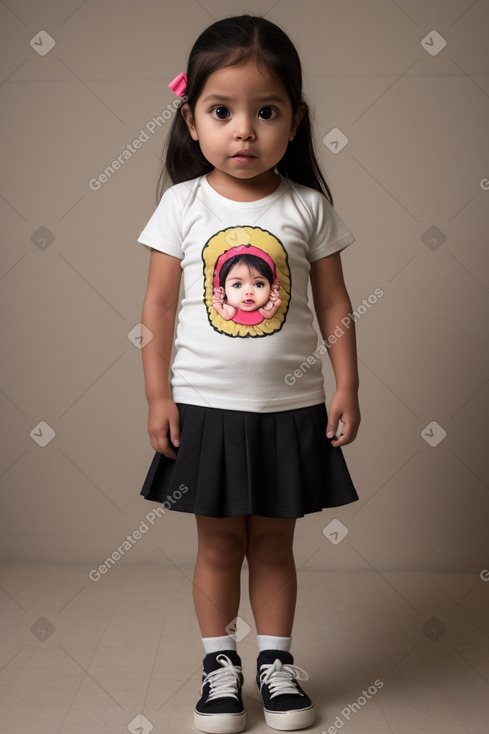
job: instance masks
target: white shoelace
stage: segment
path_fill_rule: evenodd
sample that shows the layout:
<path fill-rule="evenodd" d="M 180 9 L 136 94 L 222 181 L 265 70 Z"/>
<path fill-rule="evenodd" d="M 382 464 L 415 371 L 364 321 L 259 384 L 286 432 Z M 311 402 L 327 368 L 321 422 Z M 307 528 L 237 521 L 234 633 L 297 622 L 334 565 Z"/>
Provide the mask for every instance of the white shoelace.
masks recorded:
<path fill-rule="evenodd" d="M 261 684 L 260 689 L 264 684 L 268 685 L 271 694 L 270 698 L 284 694 L 305 695 L 298 690 L 295 680 L 307 680 L 309 677 L 306 671 L 297 666 L 290 664 L 284 664 L 277 658 L 273 664 L 262 665 L 260 668 L 261 672 L 260 677 Z"/>
<path fill-rule="evenodd" d="M 233 665 L 232 661 L 225 655 L 224 654 L 217 656 L 216 660 L 222 667 L 207 674 L 203 680 L 201 688 L 201 694 L 205 685 L 208 683 L 210 687 L 210 692 L 206 702 L 219 698 L 228 697 L 232 697 L 238 700 L 238 686 L 242 669 L 240 666 Z"/>

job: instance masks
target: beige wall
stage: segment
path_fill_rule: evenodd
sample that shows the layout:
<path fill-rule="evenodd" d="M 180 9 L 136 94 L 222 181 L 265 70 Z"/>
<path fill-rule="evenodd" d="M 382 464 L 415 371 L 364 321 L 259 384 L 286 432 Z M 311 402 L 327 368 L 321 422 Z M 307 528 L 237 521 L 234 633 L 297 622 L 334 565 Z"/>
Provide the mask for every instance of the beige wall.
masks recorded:
<path fill-rule="evenodd" d="M 487 566 L 488 479 L 487 442 L 488 353 L 487 349 L 489 169 L 486 164 L 489 97 L 487 37 L 488 0 L 375 0 L 246 2 L 215 0 L 170 2 L 123 0 L 56 1 L 10 0 L 0 5 L 2 33 L 1 137 L 4 144 L 0 206 L 3 224 L 0 294 L 3 315 L 2 356 L 1 546 L 3 558 L 82 563 L 89 570 L 109 556 L 143 521 L 150 528 L 120 562 L 192 563 L 195 547 L 193 516 L 170 513 L 150 524 L 146 514 L 158 507 L 138 496 L 152 453 L 148 440 L 140 352 L 127 336 L 140 320 L 149 252 L 135 240 L 153 210 L 160 151 L 169 126 L 166 122 L 96 191 L 88 186 L 175 99 L 166 84 L 183 69 L 192 41 L 212 20 L 247 10 L 265 14 L 291 34 L 303 58 L 306 92 L 316 111 L 318 149 L 340 213 L 358 239 L 344 254 L 344 270 L 355 308 L 379 288 L 384 294 L 357 321 L 363 422 L 357 441 L 345 450 L 362 501 L 354 505 L 313 515 L 297 523 L 297 564 L 306 567 L 477 571 Z M 321 140 L 333 128 L 339 128 L 350 142 L 334 154 Z M 339 520 L 350 532 L 334 546 L 322 532 L 332 519 Z M 44 420 L 56 435 L 44 448 L 29 435 Z M 435 420 L 447 435 L 436 447 L 428 444 L 442 434 L 426 427 Z M 45 56 L 36 51 L 49 48 L 39 31 L 47 31 L 56 44 Z M 447 41 L 442 51 L 432 30 Z"/>

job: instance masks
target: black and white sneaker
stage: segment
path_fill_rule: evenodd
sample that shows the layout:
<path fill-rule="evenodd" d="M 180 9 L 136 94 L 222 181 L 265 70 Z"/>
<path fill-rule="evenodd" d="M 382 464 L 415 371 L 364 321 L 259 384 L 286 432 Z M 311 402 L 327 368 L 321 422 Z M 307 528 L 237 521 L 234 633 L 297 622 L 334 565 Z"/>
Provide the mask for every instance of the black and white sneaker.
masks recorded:
<path fill-rule="evenodd" d="M 307 680 L 309 676 L 305 671 L 293 664 L 293 657 L 289 652 L 273 650 L 265 650 L 259 654 L 257 664 L 257 685 L 262 699 L 266 723 L 272 728 L 282 731 L 305 729 L 314 723 L 315 717 L 315 711 L 311 701 L 299 685 L 298 680 Z"/>
<path fill-rule="evenodd" d="M 204 659 L 201 692 L 201 697 L 196 705 L 194 712 L 194 725 L 198 730 L 215 734 L 234 734 L 242 731 L 246 722 L 241 693 L 243 682 L 243 678 L 240 658 L 234 650 L 207 654 Z"/>

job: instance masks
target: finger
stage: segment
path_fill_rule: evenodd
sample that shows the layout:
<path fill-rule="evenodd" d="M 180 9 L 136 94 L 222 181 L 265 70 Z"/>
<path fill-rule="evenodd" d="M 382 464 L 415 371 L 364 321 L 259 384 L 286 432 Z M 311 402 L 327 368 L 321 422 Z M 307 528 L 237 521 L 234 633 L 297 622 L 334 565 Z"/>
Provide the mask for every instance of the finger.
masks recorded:
<path fill-rule="evenodd" d="M 326 435 L 328 439 L 334 438 L 338 428 L 340 418 L 340 414 L 334 411 L 330 411 L 329 418 L 326 430 Z"/>
<path fill-rule="evenodd" d="M 331 440 L 331 445 L 334 447 L 340 447 L 345 445 L 349 443 L 351 439 L 350 438 L 348 432 L 344 431 L 340 434 L 340 436 L 339 437 L 332 441 Z"/>
<path fill-rule="evenodd" d="M 354 440 L 356 435 L 356 431 L 353 424 L 344 423 L 340 436 L 338 438 L 331 442 L 334 447 L 339 447 L 344 446 L 350 443 Z"/>
<path fill-rule="evenodd" d="M 178 447 L 180 444 L 180 427 L 179 418 L 175 421 L 170 421 L 170 439 L 173 446 Z"/>
<path fill-rule="evenodd" d="M 175 452 L 167 438 L 160 441 L 160 447 L 161 445 L 160 453 L 163 453 L 167 458 L 174 459 L 178 458 Z"/>
<path fill-rule="evenodd" d="M 155 451 L 162 454 L 171 459 L 176 459 L 176 454 L 171 445 L 168 439 L 167 434 L 160 434 L 153 437 L 151 444 Z"/>

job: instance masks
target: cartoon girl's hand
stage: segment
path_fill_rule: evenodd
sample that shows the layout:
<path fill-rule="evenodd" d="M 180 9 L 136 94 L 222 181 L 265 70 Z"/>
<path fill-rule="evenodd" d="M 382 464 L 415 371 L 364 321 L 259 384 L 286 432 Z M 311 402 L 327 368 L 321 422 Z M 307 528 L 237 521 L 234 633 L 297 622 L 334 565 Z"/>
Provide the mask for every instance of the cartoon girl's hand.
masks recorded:
<path fill-rule="evenodd" d="M 220 287 L 214 288 L 213 302 L 213 306 L 215 310 L 224 320 L 228 321 L 233 319 L 237 311 L 237 309 L 231 306 L 224 301 L 225 293 L 224 288 Z"/>
<path fill-rule="evenodd" d="M 281 304 L 281 300 L 279 292 L 279 285 L 275 282 L 271 289 L 269 301 L 273 303 L 277 303 L 277 301 L 279 305 Z"/>
<path fill-rule="evenodd" d="M 271 290 L 268 303 L 261 309 L 258 310 L 266 319 L 270 319 L 274 317 L 281 305 L 281 299 L 279 293 L 279 288 L 278 284 L 274 284 Z"/>
<path fill-rule="evenodd" d="M 224 301 L 224 288 L 220 287 L 215 287 L 213 291 L 213 301 L 214 307 L 216 303 L 222 306 Z"/>

